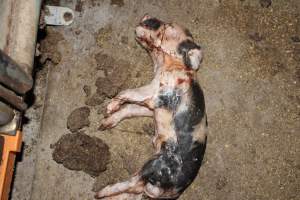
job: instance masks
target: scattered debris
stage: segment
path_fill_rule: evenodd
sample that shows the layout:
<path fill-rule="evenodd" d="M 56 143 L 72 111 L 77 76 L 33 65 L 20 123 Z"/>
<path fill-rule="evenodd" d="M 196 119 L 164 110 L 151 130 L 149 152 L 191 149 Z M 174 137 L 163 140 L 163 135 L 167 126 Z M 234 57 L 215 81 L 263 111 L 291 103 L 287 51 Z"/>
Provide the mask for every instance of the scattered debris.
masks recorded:
<path fill-rule="evenodd" d="M 293 42 L 298 43 L 300 42 L 300 40 L 299 36 L 292 36 L 291 39 Z"/>
<path fill-rule="evenodd" d="M 75 30 L 74 33 L 77 35 L 81 35 L 79 34 L 83 31 L 79 30 Z"/>
<path fill-rule="evenodd" d="M 60 62 L 62 57 L 60 52 L 58 50 L 57 46 L 60 41 L 64 40 L 64 38 L 62 34 L 58 32 L 51 28 L 47 27 L 46 29 L 47 35 L 47 39 L 40 43 L 39 50 L 41 54 L 40 61 L 43 65 L 47 60 L 49 60 L 54 64 L 56 65 L 57 64 Z"/>
<path fill-rule="evenodd" d="M 75 11 L 80 12 L 84 11 L 83 10 L 83 1 L 81 0 L 77 0 L 75 7 Z"/>
<path fill-rule="evenodd" d="M 121 36 L 121 43 L 127 45 L 128 45 L 128 40 L 129 40 L 127 36 Z"/>
<path fill-rule="evenodd" d="M 257 32 L 252 32 L 254 33 L 249 33 L 249 38 L 254 41 L 257 42 L 259 42 L 263 40 L 263 37 L 261 36 L 262 35 Z"/>
<path fill-rule="evenodd" d="M 124 0 L 111 0 L 110 4 L 113 5 L 119 6 L 120 7 L 124 6 Z"/>
<path fill-rule="evenodd" d="M 97 53 L 95 57 L 97 64 L 97 69 L 102 70 L 103 70 L 106 75 L 106 78 L 100 77 L 97 79 L 95 84 L 97 88 L 97 92 L 99 95 L 103 95 L 106 97 L 111 98 L 118 94 L 121 90 L 127 88 L 126 86 L 127 81 L 130 77 L 132 71 L 130 67 L 131 65 L 127 61 L 121 60 L 116 61 L 116 60 L 109 56 L 105 54 Z"/>
<path fill-rule="evenodd" d="M 54 150 L 52 156 L 54 160 L 58 163 L 63 164 L 63 166 L 71 170 L 75 170 L 79 171 L 81 170 L 93 177 L 97 176 L 102 172 L 106 170 L 106 166 L 109 162 L 110 154 L 108 145 L 100 139 L 95 137 L 91 137 L 83 133 L 76 133 L 72 134 L 67 134 L 62 136 L 54 146 Z"/>
<path fill-rule="evenodd" d="M 107 97 L 111 98 L 117 95 L 120 90 L 120 88 L 113 82 L 108 78 L 105 78 L 99 77 L 96 82 L 95 84 L 97 87 L 97 92 L 99 95 L 103 94 Z"/>
<path fill-rule="evenodd" d="M 73 111 L 72 111 L 67 120 L 67 128 L 70 129 L 71 132 L 74 132 L 82 128 L 90 125 L 90 122 L 88 118 L 90 114 L 90 109 L 87 107 L 82 107 L 78 108 Z"/>
<path fill-rule="evenodd" d="M 91 94 L 91 87 L 87 85 L 84 85 L 83 88 L 84 94 L 85 92 L 86 97 L 89 97 Z"/>
<path fill-rule="evenodd" d="M 221 190 L 226 186 L 228 182 L 226 177 L 219 177 L 216 184 L 216 188 L 217 190 Z"/>
<path fill-rule="evenodd" d="M 277 62 L 273 64 L 270 69 L 270 74 L 273 76 L 277 75 L 276 74 L 285 70 L 285 67 L 283 63 Z"/>
<path fill-rule="evenodd" d="M 266 8 L 270 7 L 272 3 L 272 0 L 260 0 L 260 3 L 261 7 Z"/>
<path fill-rule="evenodd" d="M 144 132 L 145 133 L 150 136 L 152 136 L 150 137 L 154 136 L 155 132 L 155 127 L 153 122 L 151 123 L 144 124 L 142 128 Z"/>
<path fill-rule="evenodd" d="M 115 60 L 110 56 L 109 56 L 106 54 L 101 53 L 97 53 L 95 56 L 95 58 L 97 65 L 97 70 L 104 70 L 106 74 L 112 72 L 113 68 L 115 67 L 114 64 Z"/>
<path fill-rule="evenodd" d="M 43 4 L 44 2 L 44 6 L 45 5 L 60 6 L 60 0 L 44 0 Z"/>
<path fill-rule="evenodd" d="M 104 27 L 99 29 L 95 36 L 95 39 L 98 46 L 101 47 L 103 46 L 104 42 L 106 42 L 110 40 L 111 40 L 112 29 L 112 25 L 110 24 Z"/>
<path fill-rule="evenodd" d="M 96 93 L 91 96 L 93 97 L 88 98 L 85 102 L 86 105 L 91 106 L 96 106 L 102 104 L 105 99 L 106 98 L 102 95 L 98 95 L 100 94 Z"/>

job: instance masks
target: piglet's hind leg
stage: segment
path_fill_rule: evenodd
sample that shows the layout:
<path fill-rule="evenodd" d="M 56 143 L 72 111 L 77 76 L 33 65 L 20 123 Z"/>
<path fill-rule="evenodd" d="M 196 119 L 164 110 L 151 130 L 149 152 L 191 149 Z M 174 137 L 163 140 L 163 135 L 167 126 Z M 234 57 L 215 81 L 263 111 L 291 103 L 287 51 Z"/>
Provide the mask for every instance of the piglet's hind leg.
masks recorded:
<path fill-rule="evenodd" d="M 132 177 L 130 180 L 119 183 L 113 184 L 115 185 L 109 185 L 104 188 L 98 192 L 96 193 L 95 198 L 101 199 L 105 197 L 109 197 L 119 195 L 125 193 L 139 194 L 143 193 L 144 188 L 144 184 L 139 175 Z"/>
<path fill-rule="evenodd" d="M 142 192 L 141 194 L 125 193 L 120 194 L 115 196 L 105 197 L 101 199 L 103 200 L 142 200 L 143 196 Z"/>

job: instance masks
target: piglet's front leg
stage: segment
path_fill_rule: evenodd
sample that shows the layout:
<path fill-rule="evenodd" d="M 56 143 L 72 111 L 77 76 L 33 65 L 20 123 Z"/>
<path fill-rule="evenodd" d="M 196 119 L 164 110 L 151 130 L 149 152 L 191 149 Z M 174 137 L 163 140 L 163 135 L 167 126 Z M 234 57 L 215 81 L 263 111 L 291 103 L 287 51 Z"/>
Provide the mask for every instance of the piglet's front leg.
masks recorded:
<path fill-rule="evenodd" d="M 152 104 L 152 99 L 153 95 L 155 92 L 155 81 L 154 81 L 150 84 L 139 88 L 133 89 L 128 89 L 121 92 L 114 98 L 112 100 L 108 105 L 107 108 L 107 114 L 111 114 L 119 110 L 122 104 L 127 103 L 132 103 L 140 105 L 145 106 L 151 109 L 153 107 Z"/>
<path fill-rule="evenodd" d="M 99 130 L 103 130 L 115 127 L 116 125 L 124 119 L 128 118 L 137 117 L 149 117 L 153 116 L 153 111 L 149 109 L 146 107 L 134 104 L 127 104 L 123 106 L 122 107 L 122 108 L 116 112 L 105 118 L 101 121 L 101 126 L 100 124 Z"/>

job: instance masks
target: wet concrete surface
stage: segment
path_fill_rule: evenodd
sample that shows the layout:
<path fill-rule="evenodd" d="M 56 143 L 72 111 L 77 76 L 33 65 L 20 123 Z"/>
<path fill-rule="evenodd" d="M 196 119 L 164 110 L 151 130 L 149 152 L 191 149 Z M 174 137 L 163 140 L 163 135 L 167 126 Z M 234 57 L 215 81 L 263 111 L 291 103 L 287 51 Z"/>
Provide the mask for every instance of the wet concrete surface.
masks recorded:
<path fill-rule="evenodd" d="M 107 184 L 126 179 L 138 170 L 152 154 L 151 135 L 152 120 L 144 118 L 126 120 L 114 129 L 102 132 L 98 130 L 100 120 L 103 118 L 104 108 L 111 96 L 125 88 L 133 88 L 149 83 L 153 75 L 153 67 L 149 55 L 134 40 L 134 29 L 140 18 L 147 13 L 167 21 L 173 21 L 188 28 L 204 50 L 204 61 L 198 73 L 200 83 L 203 88 L 206 100 L 209 130 L 208 143 L 204 163 L 195 181 L 179 199 L 184 200 L 227 200 L 293 200 L 300 199 L 300 158 L 299 154 L 300 134 L 300 92 L 299 88 L 300 84 L 300 2 L 296 0 L 283 1 L 237 0 L 170 1 L 106 0 L 62 0 L 55 3 L 77 10 L 74 23 L 67 27 L 47 27 L 48 36 L 41 42 L 42 53 L 48 53 L 43 62 L 45 66 L 37 77 L 35 92 L 37 100 L 27 114 L 30 121 L 24 128 L 25 138 L 25 146 L 22 160 L 18 163 L 12 199 L 93 199 L 93 192 Z M 83 172 L 71 171 L 56 163 L 52 158 L 53 149 L 49 147 L 56 143 L 63 135 L 68 134 L 67 119 L 72 111 L 82 106 L 90 106 L 89 126 L 81 129 L 86 135 L 100 137 L 109 147 L 111 156 L 105 172 L 94 178 Z M 106 88 L 110 80 L 112 89 Z"/>

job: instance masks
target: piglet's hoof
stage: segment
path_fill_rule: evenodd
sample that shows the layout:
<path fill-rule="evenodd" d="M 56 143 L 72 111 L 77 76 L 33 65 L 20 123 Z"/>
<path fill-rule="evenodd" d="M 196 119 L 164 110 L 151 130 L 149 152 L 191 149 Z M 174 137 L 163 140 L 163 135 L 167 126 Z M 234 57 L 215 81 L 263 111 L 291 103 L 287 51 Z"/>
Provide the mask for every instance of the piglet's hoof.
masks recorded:
<path fill-rule="evenodd" d="M 107 114 L 111 114 L 119 110 L 121 106 L 122 103 L 121 100 L 117 99 L 114 99 L 108 104 L 107 109 Z"/>
<path fill-rule="evenodd" d="M 98 129 L 99 131 L 103 131 L 108 129 L 111 128 L 109 124 L 101 124 Z"/>
<path fill-rule="evenodd" d="M 114 126 L 113 122 L 112 122 L 106 118 L 104 118 L 101 122 L 101 124 L 98 129 L 98 130 L 103 131 L 107 129 L 109 129 L 113 127 Z"/>
<path fill-rule="evenodd" d="M 99 199 L 103 197 L 98 197 L 100 196 L 96 193 L 94 196 L 95 199 Z"/>
<path fill-rule="evenodd" d="M 99 131 L 103 131 L 107 129 L 105 125 L 103 124 L 101 124 L 98 128 Z"/>

